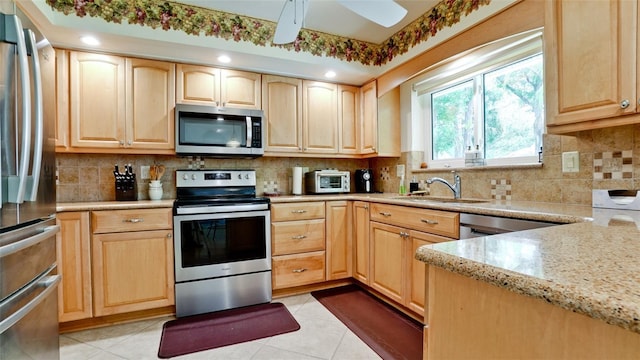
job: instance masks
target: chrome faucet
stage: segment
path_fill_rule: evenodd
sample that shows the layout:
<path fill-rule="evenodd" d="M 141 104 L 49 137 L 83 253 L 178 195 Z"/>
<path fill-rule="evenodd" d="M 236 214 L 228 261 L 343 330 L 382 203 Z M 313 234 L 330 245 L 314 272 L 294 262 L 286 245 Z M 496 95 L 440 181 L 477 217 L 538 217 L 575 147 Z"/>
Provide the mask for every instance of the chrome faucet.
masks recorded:
<path fill-rule="evenodd" d="M 461 180 L 460 176 L 455 172 L 457 171 L 452 171 L 454 178 L 454 183 L 453 185 L 447 181 L 443 179 L 438 177 L 434 177 L 426 180 L 427 184 L 431 184 L 435 182 L 439 182 L 444 184 L 445 185 L 453 192 L 454 198 L 455 199 L 460 199 L 461 193 Z"/>

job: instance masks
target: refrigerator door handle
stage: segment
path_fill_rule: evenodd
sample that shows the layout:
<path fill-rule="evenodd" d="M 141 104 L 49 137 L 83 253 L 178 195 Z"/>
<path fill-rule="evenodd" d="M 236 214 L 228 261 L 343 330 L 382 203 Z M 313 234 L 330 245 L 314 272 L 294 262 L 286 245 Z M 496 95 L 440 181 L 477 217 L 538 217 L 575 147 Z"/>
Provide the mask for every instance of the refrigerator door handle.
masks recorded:
<path fill-rule="evenodd" d="M 49 296 L 56 288 L 61 279 L 60 275 L 49 276 L 50 271 L 45 273 L 31 284 L 31 285 L 21 290 L 13 296 L 9 298 L 6 304 L 7 308 L 11 308 L 12 298 L 19 298 L 23 295 L 33 291 L 37 288 L 45 287 L 45 289 L 21 308 L 7 317 L 0 324 L 0 334 L 1 334 L 14 325 L 27 315 L 37 306 Z"/>
<path fill-rule="evenodd" d="M 6 256 L 10 255 L 27 248 L 35 245 L 47 239 L 56 234 L 60 231 L 60 225 L 53 225 L 45 228 L 44 227 L 44 231 L 33 236 L 0 247 L 0 259 Z"/>
<path fill-rule="evenodd" d="M 16 15 L 8 15 L 2 14 L 2 22 L 4 26 L 3 34 L 5 36 L 2 40 L 17 45 L 18 64 L 20 77 L 20 87 L 22 91 L 22 134 L 21 153 L 19 157 L 19 163 L 16 191 L 10 184 L 7 202 L 15 203 L 19 204 L 23 203 L 25 193 L 28 174 L 31 134 L 31 94 L 26 47 L 22 25 L 19 19 Z M 15 178 L 12 174 L 9 180 Z M 14 180 L 9 182 L 13 184 Z"/>
<path fill-rule="evenodd" d="M 35 120 L 35 127 L 34 131 L 35 137 L 35 142 L 33 151 L 32 178 L 31 188 L 25 195 L 27 201 L 36 201 L 40 176 L 43 151 L 44 124 L 43 111 L 41 72 L 38 51 L 36 44 L 35 34 L 29 29 L 24 29 L 25 40 L 27 52 L 31 54 L 32 75 L 33 79 L 35 110 L 34 116 Z"/>

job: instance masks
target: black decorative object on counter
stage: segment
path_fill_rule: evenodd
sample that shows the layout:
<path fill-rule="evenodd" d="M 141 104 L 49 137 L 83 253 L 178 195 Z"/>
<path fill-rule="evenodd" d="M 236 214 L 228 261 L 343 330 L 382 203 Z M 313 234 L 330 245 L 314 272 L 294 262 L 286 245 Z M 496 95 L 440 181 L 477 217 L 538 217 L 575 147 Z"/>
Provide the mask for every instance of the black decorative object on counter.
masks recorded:
<path fill-rule="evenodd" d="M 137 201 L 137 193 L 136 176 L 132 168 L 131 164 L 125 165 L 125 172 L 121 173 L 117 164 L 116 164 L 114 169 L 115 185 L 116 201 Z"/>

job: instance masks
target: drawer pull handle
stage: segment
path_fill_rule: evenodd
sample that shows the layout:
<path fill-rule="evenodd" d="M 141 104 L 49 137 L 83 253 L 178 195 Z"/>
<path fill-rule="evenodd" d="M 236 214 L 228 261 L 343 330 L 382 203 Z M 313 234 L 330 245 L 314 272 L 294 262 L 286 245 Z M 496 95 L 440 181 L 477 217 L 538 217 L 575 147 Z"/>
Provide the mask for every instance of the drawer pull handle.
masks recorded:
<path fill-rule="evenodd" d="M 301 273 L 306 271 L 308 269 L 304 268 L 300 268 L 302 269 L 293 269 L 292 272 L 295 273 Z"/>
<path fill-rule="evenodd" d="M 391 213 L 387 212 L 380 212 L 379 214 L 383 216 L 387 217 L 391 216 Z"/>
<path fill-rule="evenodd" d="M 440 223 L 436 220 L 425 219 L 421 219 L 421 221 L 427 224 L 434 225 L 436 225 Z"/>
<path fill-rule="evenodd" d="M 300 209 L 298 210 L 292 210 L 291 212 L 295 214 L 301 214 L 307 212 L 306 210 Z"/>
<path fill-rule="evenodd" d="M 295 235 L 297 236 L 292 236 L 292 239 L 297 239 L 295 240 L 302 239 L 303 239 L 307 237 L 306 235 Z"/>
<path fill-rule="evenodd" d="M 143 219 L 141 218 L 134 218 L 130 219 L 126 219 L 122 221 L 124 222 L 135 223 L 143 222 Z"/>

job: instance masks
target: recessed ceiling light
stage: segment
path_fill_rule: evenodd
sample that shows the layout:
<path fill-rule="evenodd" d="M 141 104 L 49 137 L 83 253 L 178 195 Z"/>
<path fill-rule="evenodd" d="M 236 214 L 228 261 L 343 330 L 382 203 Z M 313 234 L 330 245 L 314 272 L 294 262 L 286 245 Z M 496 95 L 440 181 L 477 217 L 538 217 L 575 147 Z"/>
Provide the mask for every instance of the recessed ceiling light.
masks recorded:
<path fill-rule="evenodd" d="M 96 46 L 100 45 L 100 42 L 95 37 L 91 36 L 85 36 L 81 37 L 81 40 L 84 44 L 92 46 Z"/>
<path fill-rule="evenodd" d="M 219 62 L 223 63 L 227 63 L 231 62 L 231 58 L 230 57 L 225 55 L 222 55 L 217 58 Z"/>
<path fill-rule="evenodd" d="M 324 76 L 328 78 L 334 78 L 336 75 L 337 74 L 333 71 L 327 71 Z"/>

